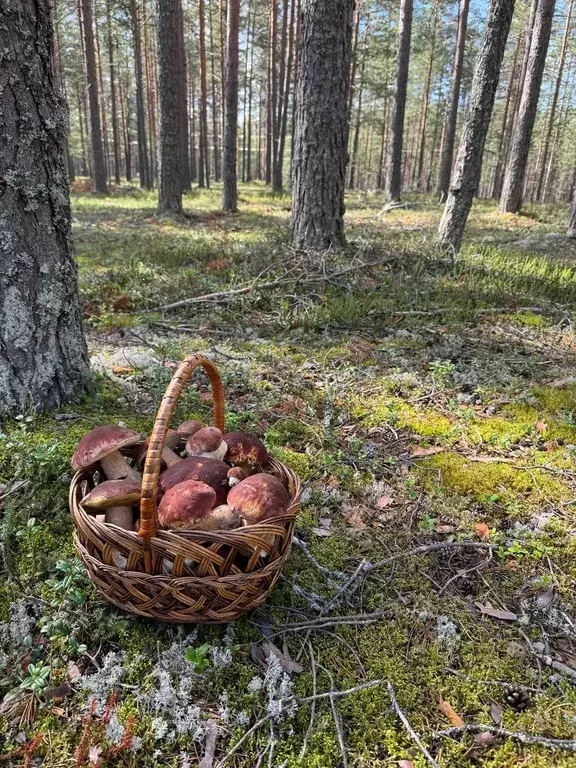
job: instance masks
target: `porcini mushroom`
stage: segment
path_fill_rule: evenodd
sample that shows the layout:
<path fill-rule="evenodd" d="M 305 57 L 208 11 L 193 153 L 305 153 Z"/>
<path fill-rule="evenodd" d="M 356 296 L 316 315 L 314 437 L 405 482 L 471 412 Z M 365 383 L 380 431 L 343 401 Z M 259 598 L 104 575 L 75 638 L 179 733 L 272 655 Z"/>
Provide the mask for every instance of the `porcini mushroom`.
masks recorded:
<path fill-rule="evenodd" d="M 248 467 L 240 466 L 233 466 L 228 470 L 227 474 L 229 486 L 233 487 L 238 484 L 243 480 L 247 478 L 250 474 L 250 470 Z"/>
<path fill-rule="evenodd" d="M 141 484 L 132 480 L 131 479 L 107 481 L 99 484 L 80 502 L 87 510 L 96 511 L 105 510 L 105 522 L 130 530 L 133 526 L 133 513 L 132 506 L 140 500 L 141 494 Z"/>
<path fill-rule="evenodd" d="M 223 439 L 227 445 L 227 452 L 225 456 L 226 461 L 236 466 L 245 466 L 251 469 L 257 465 L 266 466 L 269 460 L 267 451 L 263 443 L 256 437 L 250 434 L 239 431 L 224 434 Z"/>
<path fill-rule="evenodd" d="M 190 456 L 197 456 L 217 459 L 222 460 L 226 454 L 228 449 L 227 445 L 223 440 L 222 432 L 217 427 L 204 427 L 188 438 L 186 445 L 186 453 Z"/>
<path fill-rule="evenodd" d="M 215 491 L 217 505 L 225 504 L 229 488 L 227 474 L 230 467 L 224 463 L 215 459 L 193 456 L 185 459 L 167 470 L 160 476 L 160 488 L 165 491 L 187 480 L 195 480 L 205 483 Z"/>
<path fill-rule="evenodd" d="M 287 511 L 290 502 L 288 494 L 283 484 L 275 477 L 268 474 L 260 473 L 248 477 L 230 490 L 227 500 L 227 504 L 233 511 L 237 512 L 247 525 L 258 523 L 283 514 Z"/>
<path fill-rule="evenodd" d="M 119 449 L 139 443 L 140 436 L 134 431 L 118 425 L 110 425 L 96 428 L 82 438 L 72 458 L 72 466 L 75 471 L 85 468 L 99 461 L 107 480 L 125 479 L 140 480 L 139 474 L 129 466 L 121 454 Z"/>
<path fill-rule="evenodd" d="M 209 515 L 216 500 L 216 495 L 213 489 L 204 483 L 193 480 L 187 480 L 169 489 L 162 499 L 158 508 L 158 521 L 161 526 L 167 528 L 192 530 L 198 528 Z"/>
<path fill-rule="evenodd" d="M 187 420 L 182 423 L 178 426 L 176 431 L 181 438 L 187 439 L 194 434 L 200 430 L 206 427 L 205 423 L 199 420 Z"/>
<path fill-rule="evenodd" d="M 223 504 L 213 508 L 208 516 L 202 524 L 201 530 L 211 531 L 220 530 L 231 530 L 241 526 L 242 522 L 240 515 L 227 504 Z"/>
<path fill-rule="evenodd" d="M 173 466 L 182 460 L 172 449 L 176 447 L 180 441 L 180 436 L 174 429 L 168 429 L 162 453 L 163 469 Z M 150 442 L 149 436 L 139 448 L 136 457 L 138 467 L 143 470 Z"/>

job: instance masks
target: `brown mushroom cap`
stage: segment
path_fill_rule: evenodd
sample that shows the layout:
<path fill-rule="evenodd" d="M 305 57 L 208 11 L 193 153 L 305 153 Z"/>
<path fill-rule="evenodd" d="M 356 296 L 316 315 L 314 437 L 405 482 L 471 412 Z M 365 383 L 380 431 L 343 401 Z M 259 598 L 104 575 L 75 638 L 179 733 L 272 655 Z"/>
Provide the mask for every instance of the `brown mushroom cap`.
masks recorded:
<path fill-rule="evenodd" d="M 141 487 L 139 483 L 127 479 L 125 480 L 116 480 L 103 482 L 98 485 L 82 500 L 81 504 L 89 510 L 101 510 L 116 506 L 134 505 L 140 500 L 141 494 Z"/>
<path fill-rule="evenodd" d="M 223 438 L 228 447 L 225 459 L 232 464 L 237 465 L 247 465 L 251 467 L 258 465 L 264 466 L 268 464 L 269 459 L 267 451 L 264 445 L 259 439 L 252 435 L 244 432 L 237 431 L 225 434 Z"/>
<path fill-rule="evenodd" d="M 72 459 L 72 466 L 75 471 L 85 468 L 101 460 L 110 454 L 124 447 L 136 444 L 141 437 L 134 431 L 118 425 L 109 425 L 96 428 L 81 439 Z"/>
<path fill-rule="evenodd" d="M 182 460 L 162 474 L 160 478 L 160 486 L 163 491 L 167 491 L 177 485 L 187 480 L 194 480 L 202 482 L 208 485 L 216 492 L 216 504 L 224 504 L 229 490 L 227 474 L 230 468 L 225 463 L 212 458 L 193 456 Z"/>
<path fill-rule="evenodd" d="M 186 451 L 189 456 L 207 456 L 222 460 L 227 451 L 226 443 L 223 440 L 222 432 L 217 427 L 205 427 L 188 438 L 186 445 Z"/>
<path fill-rule="evenodd" d="M 169 489 L 164 496 L 158 508 L 158 522 L 163 527 L 171 528 L 194 529 L 209 515 L 216 500 L 216 494 L 213 489 L 204 483 L 193 480 L 187 480 Z"/>
<path fill-rule="evenodd" d="M 227 504 L 233 509 L 249 524 L 261 522 L 285 513 L 290 503 L 288 494 L 283 484 L 275 477 L 268 474 L 260 473 L 247 478 L 231 489 L 228 495 Z"/>
<path fill-rule="evenodd" d="M 195 420 L 187 420 L 179 425 L 176 431 L 179 436 L 187 438 L 194 434 L 206 426 L 203 421 Z"/>
<path fill-rule="evenodd" d="M 162 471 L 180 461 L 180 457 L 171 450 L 176 447 L 180 441 L 180 437 L 176 431 L 168 428 L 162 454 Z M 150 442 L 151 436 L 148 436 L 139 448 L 136 457 L 137 464 L 140 470 L 143 470 Z"/>

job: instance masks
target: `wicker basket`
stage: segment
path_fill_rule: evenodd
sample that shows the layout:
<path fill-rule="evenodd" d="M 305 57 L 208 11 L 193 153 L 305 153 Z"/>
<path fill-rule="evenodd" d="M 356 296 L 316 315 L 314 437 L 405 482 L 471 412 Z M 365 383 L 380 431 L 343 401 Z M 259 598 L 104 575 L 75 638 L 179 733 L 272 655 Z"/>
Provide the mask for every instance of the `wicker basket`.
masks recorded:
<path fill-rule="evenodd" d="M 210 360 L 199 354 L 186 358 L 178 368 L 162 400 L 156 419 L 143 473 L 139 532 L 134 532 L 101 522 L 84 510 L 82 500 L 103 476 L 98 464 L 78 472 L 72 480 L 70 492 L 70 507 L 75 525 L 75 545 L 97 589 L 108 601 L 133 614 L 167 622 L 196 623 L 221 623 L 233 621 L 242 614 L 259 606 L 274 587 L 290 549 L 295 517 L 299 509 L 301 486 L 297 475 L 273 458 L 266 470 L 280 479 L 289 491 L 290 505 L 286 513 L 268 522 L 228 531 L 214 532 L 157 530 L 156 502 L 161 456 L 167 430 L 178 400 L 193 370 L 200 365 L 207 371 L 212 388 L 215 426 L 224 431 L 224 396 L 219 372 Z M 128 459 L 135 456 L 137 447 L 121 451 Z"/>

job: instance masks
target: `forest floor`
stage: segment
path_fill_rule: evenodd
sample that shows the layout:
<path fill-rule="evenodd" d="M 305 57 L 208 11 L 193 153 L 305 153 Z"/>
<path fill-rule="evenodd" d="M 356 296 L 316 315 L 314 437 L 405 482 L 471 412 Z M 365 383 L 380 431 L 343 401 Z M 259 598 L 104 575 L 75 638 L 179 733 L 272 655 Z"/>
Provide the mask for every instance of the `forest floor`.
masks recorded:
<path fill-rule="evenodd" d="M 215 766 L 486 766 L 576 766 L 576 614 L 573 596 L 576 576 L 576 339 L 572 323 L 576 286 L 576 245 L 563 237 L 566 209 L 531 205 L 522 216 L 499 216 L 493 202 L 480 202 L 473 209 L 464 250 L 453 263 L 436 250 L 433 236 L 442 209 L 430 199 L 408 198 L 415 206 L 378 217 L 382 197 L 357 193 L 348 200 L 346 252 L 317 258 L 288 248 L 289 200 L 256 184 L 241 187 L 239 214 L 221 215 L 218 190 L 188 195 L 189 220 L 157 220 L 154 195 L 124 188 L 101 200 L 78 191 L 73 197 L 74 230 L 96 387 L 84 403 L 41 418 L 28 413 L 3 426 L 0 441 L 1 519 L 0 652 L 2 712 L 0 764 L 58 767 L 95 765 L 182 768 L 196 763 L 217 731 Z M 175 363 L 193 350 L 211 355 L 224 373 L 228 426 L 260 433 L 273 455 L 298 471 L 306 484 L 297 537 L 282 578 L 264 609 L 227 627 L 162 626 L 118 612 L 99 598 L 75 560 L 67 504 L 70 458 L 80 436 L 97 425 L 119 421 L 146 434 Z M 199 375 L 181 401 L 179 416 L 211 419 L 204 379 Z M 218 297 L 160 311 L 158 307 L 215 292 Z"/>

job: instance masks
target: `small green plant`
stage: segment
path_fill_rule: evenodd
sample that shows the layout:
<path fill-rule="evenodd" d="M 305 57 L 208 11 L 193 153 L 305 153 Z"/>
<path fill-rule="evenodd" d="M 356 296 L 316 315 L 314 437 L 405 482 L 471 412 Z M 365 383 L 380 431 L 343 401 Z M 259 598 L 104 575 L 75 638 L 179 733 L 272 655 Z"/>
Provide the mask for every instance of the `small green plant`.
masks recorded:
<path fill-rule="evenodd" d="M 21 689 L 30 691 L 37 696 L 41 695 L 47 687 L 51 669 L 50 667 L 45 665 L 41 662 L 35 663 L 30 663 L 27 668 L 28 676 L 21 682 L 20 687 Z"/>
<path fill-rule="evenodd" d="M 428 533 L 433 533 L 436 529 L 436 518 L 429 515 L 425 513 L 420 518 L 418 524 L 419 529 L 423 532 Z"/>
<path fill-rule="evenodd" d="M 433 378 L 440 383 L 446 383 L 453 375 L 456 370 L 455 364 L 450 360 L 436 360 L 429 363 L 428 369 Z"/>
<path fill-rule="evenodd" d="M 186 649 L 185 656 L 187 661 L 193 664 L 195 673 L 201 674 L 208 670 L 211 666 L 211 662 L 208 656 L 211 647 L 207 644 L 203 644 L 197 648 L 190 647 Z"/>
<path fill-rule="evenodd" d="M 74 559 L 69 561 L 62 560 L 57 562 L 55 567 L 57 575 L 46 582 L 47 587 L 51 590 L 53 596 L 49 603 L 50 608 L 55 613 L 48 613 L 40 619 L 41 632 L 49 638 L 51 642 L 58 643 L 67 654 L 83 654 L 87 649 L 86 645 L 79 642 L 76 636 L 79 632 L 86 628 L 87 616 L 80 610 L 85 603 L 87 598 L 86 588 L 89 583 L 82 564 L 79 560 Z"/>

